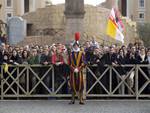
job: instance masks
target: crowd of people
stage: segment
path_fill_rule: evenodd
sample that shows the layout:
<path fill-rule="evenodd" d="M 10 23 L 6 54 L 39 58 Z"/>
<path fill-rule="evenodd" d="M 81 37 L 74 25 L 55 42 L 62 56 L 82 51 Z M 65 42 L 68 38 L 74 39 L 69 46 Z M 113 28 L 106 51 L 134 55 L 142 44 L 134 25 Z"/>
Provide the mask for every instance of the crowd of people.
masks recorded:
<path fill-rule="evenodd" d="M 117 71 L 120 75 L 120 77 L 114 72 L 112 72 L 112 79 L 113 83 L 112 84 L 114 89 L 119 83 L 121 79 L 117 79 L 121 77 L 122 79 L 126 77 L 127 73 L 130 71 L 131 67 L 125 67 L 122 65 L 130 64 L 134 65 L 135 64 L 150 64 L 150 48 L 145 48 L 142 43 L 137 43 L 133 44 L 131 43 L 127 46 L 123 45 L 123 46 L 112 45 L 110 46 L 98 45 L 100 44 L 93 39 L 91 40 L 93 41 L 86 41 L 84 44 L 80 45 L 80 49 L 84 52 L 84 64 L 90 68 L 94 74 L 99 78 L 106 69 L 105 65 L 112 65 Z M 66 45 L 59 43 L 54 44 L 50 45 L 38 46 L 40 45 L 28 45 L 21 47 L 5 45 L 6 44 L 2 43 L 0 49 L 0 64 L 3 65 L 3 64 L 18 65 L 22 64 L 25 65 L 34 65 L 38 64 L 45 65 L 54 65 L 56 75 L 60 75 L 65 77 L 66 79 L 69 74 L 70 70 L 69 66 L 70 62 L 70 55 L 73 48 L 72 49 L 72 44 Z M 107 90 L 109 90 L 109 72 L 106 72 L 102 78 L 101 79 L 102 84 L 104 85 Z M 87 76 L 87 89 L 89 89 L 96 80 L 92 77 L 92 75 L 88 70 L 86 74 Z M 134 90 L 135 72 L 131 73 L 127 82 L 129 84 L 130 88 Z M 91 92 L 92 93 L 106 93 L 106 89 L 105 91 L 100 85 L 96 85 Z M 141 88 L 145 82 L 145 80 L 142 74 L 140 72 L 138 81 L 139 88 Z M 130 93 L 130 91 L 126 90 L 127 86 L 126 87 L 123 83 L 119 88 L 118 93 Z M 142 69 L 144 72 L 146 76 L 150 78 L 150 67 L 143 67 Z M 145 87 L 144 93 L 149 93 L 150 95 L 150 85 L 148 85 L 146 89 Z M 50 82 L 50 78 L 47 78 L 45 81 L 48 87 L 51 87 Z M 31 77 L 33 83 L 31 84 L 36 84 L 35 79 Z M 61 79 L 57 78 L 55 78 L 59 81 Z"/>

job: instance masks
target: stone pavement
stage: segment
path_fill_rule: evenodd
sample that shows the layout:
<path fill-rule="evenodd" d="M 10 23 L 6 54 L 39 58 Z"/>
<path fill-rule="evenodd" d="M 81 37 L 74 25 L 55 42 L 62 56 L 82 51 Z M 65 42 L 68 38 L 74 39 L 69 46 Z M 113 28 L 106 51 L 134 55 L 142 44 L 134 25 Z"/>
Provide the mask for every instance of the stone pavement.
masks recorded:
<path fill-rule="evenodd" d="M 85 105 L 79 105 L 77 101 L 75 105 L 68 105 L 68 102 L 70 101 L 64 101 L 46 100 L 35 101 L 31 100 L 33 101 L 0 101 L 0 113 L 150 113 L 150 101 L 126 101 L 128 100 L 122 101 L 107 101 L 87 101 Z"/>

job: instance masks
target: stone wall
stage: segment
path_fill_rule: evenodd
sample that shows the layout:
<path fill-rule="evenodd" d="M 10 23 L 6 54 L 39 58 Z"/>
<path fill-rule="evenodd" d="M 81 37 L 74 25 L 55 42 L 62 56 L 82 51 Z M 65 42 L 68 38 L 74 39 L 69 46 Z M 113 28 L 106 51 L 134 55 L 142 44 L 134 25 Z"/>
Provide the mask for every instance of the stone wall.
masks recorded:
<path fill-rule="evenodd" d="M 31 44 L 36 45 L 46 45 L 46 44 L 50 45 L 54 43 L 55 41 L 56 43 L 55 38 L 56 37 L 48 36 L 29 36 L 25 38 L 26 39 L 17 44 L 18 45 L 22 46 L 23 45 L 33 45 Z M 58 37 L 57 40 L 59 42 L 60 42 L 64 39 Z"/>
<path fill-rule="evenodd" d="M 66 20 L 64 14 L 64 5 L 63 4 L 59 5 L 52 5 L 45 8 L 41 8 L 36 11 L 37 12 L 27 13 L 22 17 L 28 21 L 26 22 L 32 26 L 30 29 L 31 33 L 30 35 L 32 36 L 45 37 L 48 35 L 49 38 L 51 37 L 55 38 L 53 40 L 53 42 L 57 42 L 59 41 L 63 42 L 62 38 L 65 38 L 65 30 Z M 86 4 L 85 9 L 84 26 L 84 34 L 82 38 L 82 40 L 90 40 L 92 36 L 96 37 L 97 41 L 100 42 L 111 42 L 116 43 L 116 41 L 112 40 L 106 36 L 106 31 L 107 21 L 110 11 L 110 10 L 105 8 L 92 6 L 91 5 L 87 5 Z M 129 43 L 134 37 L 134 32 L 133 27 L 126 23 L 126 19 L 124 22 L 127 30 L 125 32 L 125 43 Z M 27 38 L 24 40 L 28 40 Z M 48 40 L 47 42 L 49 42 Z"/>

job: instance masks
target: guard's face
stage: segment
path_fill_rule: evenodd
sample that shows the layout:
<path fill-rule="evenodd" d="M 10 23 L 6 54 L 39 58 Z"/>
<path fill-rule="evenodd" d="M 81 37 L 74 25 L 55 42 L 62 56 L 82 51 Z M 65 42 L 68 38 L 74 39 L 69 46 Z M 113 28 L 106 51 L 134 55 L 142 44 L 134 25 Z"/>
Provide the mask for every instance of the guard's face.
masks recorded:
<path fill-rule="evenodd" d="M 74 47 L 75 50 L 79 50 L 77 49 L 79 48 L 77 44 L 75 44 Z"/>
<path fill-rule="evenodd" d="M 90 47 L 90 43 L 88 42 L 87 41 L 85 45 L 87 49 L 88 48 Z"/>

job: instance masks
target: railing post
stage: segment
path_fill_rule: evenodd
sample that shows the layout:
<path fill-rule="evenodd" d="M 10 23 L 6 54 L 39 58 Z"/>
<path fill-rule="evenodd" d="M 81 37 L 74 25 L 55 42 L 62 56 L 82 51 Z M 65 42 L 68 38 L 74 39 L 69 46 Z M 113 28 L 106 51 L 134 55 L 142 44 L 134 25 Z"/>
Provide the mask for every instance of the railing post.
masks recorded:
<path fill-rule="evenodd" d="M 26 70 L 27 74 L 27 79 L 26 83 L 27 91 L 27 95 L 25 96 L 29 96 L 29 67 L 31 65 L 28 65 L 27 67 L 26 65 L 27 72 Z"/>
<path fill-rule="evenodd" d="M 140 99 L 139 98 L 138 87 L 138 70 L 139 66 L 137 65 L 135 65 L 135 88 L 136 100 Z"/>
<path fill-rule="evenodd" d="M 1 64 L 1 100 L 3 100 L 4 99 L 3 94 L 3 81 L 4 77 L 3 76 L 3 66 Z"/>
<path fill-rule="evenodd" d="M 109 86 L 110 96 L 114 95 L 112 93 L 112 66 L 109 65 L 110 70 L 109 73 Z"/>
<path fill-rule="evenodd" d="M 17 78 L 16 82 L 18 82 L 17 86 L 17 100 L 19 100 L 19 86 L 18 85 L 20 85 L 19 80 L 19 66 L 14 67 L 17 68 L 17 73 L 16 80 Z"/>
<path fill-rule="evenodd" d="M 54 73 L 55 75 L 54 70 L 54 66 L 52 66 L 52 94 L 54 94 L 55 90 L 55 78 L 53 77 L 55 77 Z"/>

